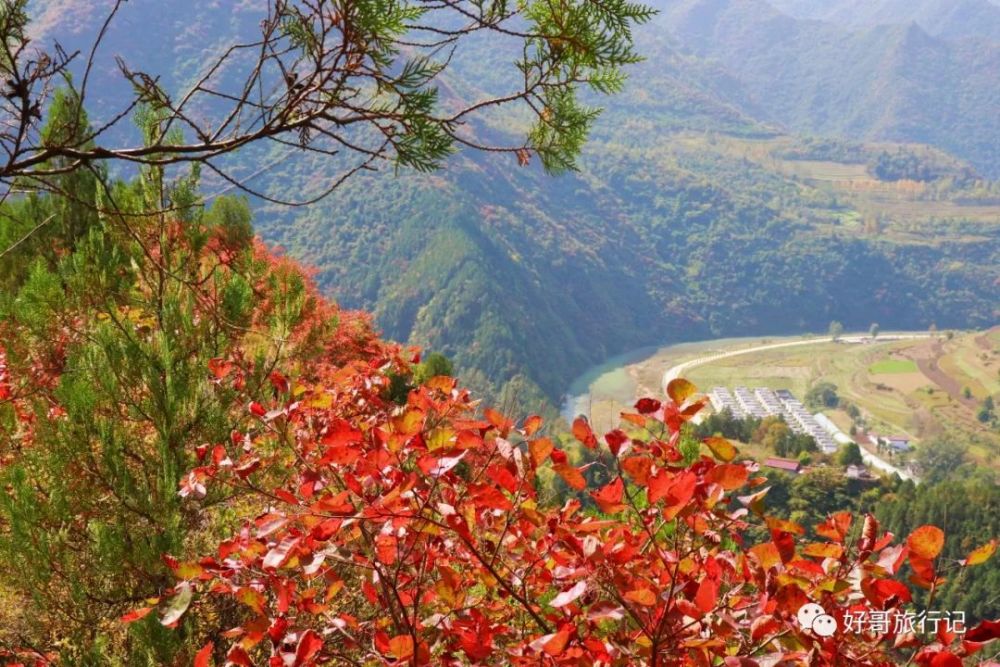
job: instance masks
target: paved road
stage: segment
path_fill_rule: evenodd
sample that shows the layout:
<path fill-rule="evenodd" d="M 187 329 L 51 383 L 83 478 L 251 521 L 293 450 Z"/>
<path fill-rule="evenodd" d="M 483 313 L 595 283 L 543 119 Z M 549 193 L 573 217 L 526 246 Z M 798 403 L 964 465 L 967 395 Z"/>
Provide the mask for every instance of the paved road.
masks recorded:
<path fill-rule="evenodd" d="M 830 342 L 830 337 L 820 337 L 814 339 L 768 344 L 701 357 L 678 364 L 666 370 L 663 377 L 664 390 L 669 382 L 696 367 L 722 359 L 757 352 L 775 349 L 806 345 L 811 345 Z M 861 452 L 864 463 L 890 474 L 896 473 L 904 480 L 920 481 L 907 472 L 896 467 L 862 447 Z M 886 341 L 928 338 L 939 335 L 926 332 L 897 332 L 880 334 L 877 341 Z M 841 335 L 840 340 L 846 343 L 861 343 L 870 338 L 867 334 Z"/>
<path fill-rule="evenodd" d="M 676 365 L 666 370 L 663 377 L 663 383 L 664 389 L 669 381 L 678 377 L 693 368 L 725 358 L 774 349 L 832 342 L 829 336 L 810 339 L 763 345 L 701 357 Z M 924 332 L 918 333 L 910 332 L 880 333 L 877 339 L 880 342 L 885 341 L 928 338 L 938 335 Z M 846 343 L 860 343 L 870 338 L 867 334 L 841 335 L 840 340 Z"/>

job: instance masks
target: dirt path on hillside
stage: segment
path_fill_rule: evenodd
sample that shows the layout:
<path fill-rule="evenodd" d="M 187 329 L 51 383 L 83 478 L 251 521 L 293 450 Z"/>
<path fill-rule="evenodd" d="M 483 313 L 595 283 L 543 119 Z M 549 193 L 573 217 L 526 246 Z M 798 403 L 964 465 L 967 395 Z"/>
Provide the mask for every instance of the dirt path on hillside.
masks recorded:
<path fill-rule="evenodd" d="M 927 344 L 913 348 L 911 357 L 916 363 L 920 372 L 946 392 L 956 401 L 972 410 L 978 407 L 975 398 L 965 398 L 962 393 L 962 388 L 957 380 L 943 372 L 938 365 L 938 360 L 944 353 L 942 343 L 938 338 Z"/>

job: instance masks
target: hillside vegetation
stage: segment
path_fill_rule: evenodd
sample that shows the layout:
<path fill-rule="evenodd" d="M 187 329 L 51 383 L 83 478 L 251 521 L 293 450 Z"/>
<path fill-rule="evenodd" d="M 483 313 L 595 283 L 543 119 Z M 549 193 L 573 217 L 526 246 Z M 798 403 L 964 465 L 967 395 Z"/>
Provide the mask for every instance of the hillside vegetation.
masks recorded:
<path fill-rule="evenodd" d="M 315 268 L 320 288 L 346 305 L 370 309 L 386 336 L 436 349 L 453 358 L 463 380 L 505 401 L 545 397 L 555 403 L 571 379 L 590 365 L 627 349 L 672 340 L 824 329 L 832 318 L 860 328 L 875 320 L 900 328 L 986 326 L 996 322 L 995 283 L 1000 275 L 996 173 L 996 50 L 932 37 L 911 26 L 884 26 L 849 32 L 838 24 L 794 19 L 761 4 L 687 1 L 668 6 L 655 24 L 637 29 L 637 47 L 648 59 L 633 69 L 626 93 L 609 101 L 576 173 L 551 180 L 536 165 L 519 169 L 510 157 L 460 154 L 440 174 L 364 174 L 320 204 L 300 210 L 255 203 L 254 225 L 265 238 Z M 184 90 L 207 53 L 247 29 L 255 12 L 250 2 L 229 13 L 196 2 L 181 38 L 169 15 L 187 9 L 187 2 L 171 6 L 126 4 L 98 59 L 94 88 L 100 88 L 115 52 L 137 53 L 139 65 L 163 73 L 167 90 Z M 272 197 L 300 199 L 320 193 L 337 171 L 337 160 L 301 158 L 291 149 L 250 153 L 230 167 Z M 444 99 L 475 99 L 506 89 L 513 57 L 502 40 L 473 39 L 441 83 Z M 918 155 L 918 168 L 883 172 L 883 181 L 868 168 L 882 153 Z M 471 129 L 482 137 L 500 136 L 522 120 L 489 113 Z M 74 3 L 61 14 L 46 5 L 39 35 L 58 34 Z M 165 27 L 139 49 L 135 27 L 145 21 Z M 800 138 L 799 132 L 847 135 L 852 141 Z M 208 180 L 208 191 L 233 191 L 232 184 Z M 891 141 L 924 142 L 938 147 L 898 146 Z"/>
<path fill-rule="evenodd" d="M 26 49 L 27 0 L 0 5 L 3 130 L 0 217 L 0 662 L 10 667 L 100 666 L 287 667 L 759 667 L 763 665 L 993 667 L 1000 623 L 997 471 L 1000 384 L 997 327 L 971 336 L 951 332 L 881 346 L 879 328 L 986 327 L 997 320 L 1000 187 L 972 157 L 921 144 L 798 136 L 772 117 L 737 73 L 652 30 L 639 36 L 652 58 L 633 72 L 631 95 L 610 105 L 584 154 L 592 112 L 573 92 L 620 93 L 620 67 L 634 63 L 632 30 L 652 16 L 645 6 L 625 0 L 411 2 L 407 0 L 246 0 L 237 3 L 114 2 L 107 43 L 92 52 L 96 89 L 109 75 L 104 58 L 120 46 L 165 69 L 163 86 L 184 86 L 208 52 L 236 39 L 266 4 L 257 66 L 214 138 L 184 115 L 189 110 L 142 73 L 119 119 L 134 121 L 140 138 L 121 138 L 107 122 L 115 91 L 90 115 L 62 65 Z M 644 391 L 607 410 L 608 428 L 586 417 L 552 418 L 551 403 L 580 368 L 623 349 L 656 341 L 826 328 L 808 355 L 761 355 L 753 367 L 697 368 L 711 384 L 756 377 L 787 384 L 849 428 L 907 428 L 918 438 L 913 475 L 868 476 L 860 442 L 823 454 L 824 433 L 796 434 L 778 417 L 735 420 L 726 411 L 703 419 L 709 400 L 680 370 L 608 373 L 619 389 L 633 379 Z M 268 206 L 232 192 L 251 182 L 274 196 L 302 199 L 327 189 L 346 152 L 397 170 L 361 169 L 317 207 Z M 40 36 L 101 20 L 92 0 L 32 3 Z M 470 34 L 472 61 L 457 59 L 446 75 L 409 55 L 414 31 L 450 47 Z M 504 116 L 503 88 L 523 76 L 524 105 Z M 926 626 L 922 615 L 947 603 L 965 622 Z M 760 464 L 774 454 L 799 458 L 792 477 Z M 522 44 L 520 71 L 494 41 L 499 33 Z M 302 154 L 315 131 L 344 149 Z M 877 616 L 894 622 L 862 632 L 840 622 Z M 387 153 L 352 144 L 362 131 L 383 137 Z M 266 98 L 264 68 L 270 66 L 278 92 Z M 683 348 L 693 355 L 720 343 L 706 341 Z"/>
<path fill-rule="evenodd" d="M 320 284 L 350 306 L 371 308 L 389 337 L 415 341 L 453 357 L 462 376 L 481 388 L 517 377 L 519 393 L 532 384 L 553 401 L 585 367 L 628 349 L 672 340 L 824 329 L 832 318 L 861 329 L 875 320 L 900 328 L 992 325 L 997 315 L 994 293 L 1000 249 L 1000 205 L 958 203 L 958 189 L 930 184 L 878 181 L 861 164 L 783 159 L 779 152 L 801 144 L 790 138 L 745 138 L 675 130 L 654 118 L 624 122 L 624 113 L 612 107 L 586 155 L 583 172 L 549 181 L 532 169 L 514 170 L 500 160 L 458 158 L 449 171 L 430 177 L 406 175 L 395 181 L 366 176 L 339 193 L 337 199 L 305 213 L 271 208 L 256 221 L 263 234 L 316 268 Z M 308 170 L 289 163 L 275 170 L 275 179 L 309 179 Z M 656 138 L 647 144 L 630 142 L 629 135 Z M 883 147 L 866 152 L 874 159 Z"/>
<path fill-rule="evenodd" d="M 195 664 L 284 664 L 306 667 L 341 663 L 491 665 L 661 664 L 664 659 L 690 667 L 727 658 L 786 659 L 788 638 L 829 666 L 842 658 L 859 667 L 969 657 L 1000 635 L 991 587 L 996 580 L 996 485 L 984 475 L 935 487 L 934 504 L 913 500 L 912 486 L 890 480 L 860 494 L 831 470 L 792 480 L 765 476 L 729 439 L 693 436 L 689 424 L 704 406 L 693 385 L 682 379 L 627 409 L 620 428 L 599 435 L 581 418 L 564 434 L 536 415 L 518 419 L 479 403 L 433 354 L 424 361 L 374 336 L 365 318 L 321 299 L 302 270 L 252 239 L 246 205 L 233 197 L 199 205 L 195 177 L 167 186 L 153 170 L 134 182 L 113 184 L 120 213 L 139 213 L 126 224 L 112 214 L 89 220 L 88 227 L 54 224 L 15 249 L 0 301 L 0 514 L 0 658 L 14 664 Z M 811 599 L 840 610 L 903 614 L 938 591 L 968 615 L 968 642 L 933 643 L 921 635 L 899 647 L 887 636 L 843 632 L 834 644 L 796 623 L 796 612 Z M 48 196 L 32 196 L 0 207 L 17 238 L 54 213 L 63 221 L 85 220 L 88 210 Z M 71 184 L 81 196 L 94 195 L 95 180 L 84 177 Z M 171 215 L 149 210 L 165 192 L 175 206 Z M 748 610 L 775 602 L 764 621 Z M 438 613 L 451 623 L 423 623 Z M 706 645 L 701 628 L 720 638 Z"/>

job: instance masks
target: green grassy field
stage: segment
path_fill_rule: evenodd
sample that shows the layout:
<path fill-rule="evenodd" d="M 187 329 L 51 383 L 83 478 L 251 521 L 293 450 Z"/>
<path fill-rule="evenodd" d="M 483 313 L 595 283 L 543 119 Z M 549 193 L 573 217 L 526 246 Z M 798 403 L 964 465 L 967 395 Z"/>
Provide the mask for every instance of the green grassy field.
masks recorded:
<path fill-rule="evenodd" d="M 874 374 L 889 374 L 918 372 L 918 367 L 914 361 L 906 359 L 885 359 L 877 362 L 869 367 L 869 373 Z"/>
<path fill-rule="evenodd" d="M 976 414 L 984 398 L 989 395 L 1000 404 L 1000 338 L 995 331 L 957 333 L 932 339 L 881 341 L 871 344 L 823 343 L 760 351 L 720 359 L 691 368 L 684 375 L 705 392 L 715 386 L 738 386 L 784 388 L 803 398 L 810 387 L 821 381 L 834 383 L 843 402 L 859 407 L 867 428 L 876 432 L 906 434 L 918 443 L 947 433 L 967 442 L 970 454 L 981 463 L 1000 466 L 1000 431 L 978 421 Z M 668 347 L 627 369 L 643 395 L 654 395 L 664 370 L 676 364 L 717 353 L 795 339 L 747 339 L 703 344 L 694 348 Z M 596 416 L 607 423 L 625 403 L 619 399 L 616 404 L 601 402 Z M 846 432 L 852 423 L 846 413 L 839 409 L 830 415 Z M 968 386 L 971 399 L 964 391 Z"/>

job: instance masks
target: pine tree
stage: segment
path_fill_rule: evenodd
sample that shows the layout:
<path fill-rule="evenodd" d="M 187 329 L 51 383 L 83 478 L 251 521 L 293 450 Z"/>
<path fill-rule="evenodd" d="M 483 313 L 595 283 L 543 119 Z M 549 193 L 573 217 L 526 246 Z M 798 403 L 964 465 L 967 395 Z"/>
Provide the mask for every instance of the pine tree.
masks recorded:
<path fill-rule="evenodd" d="M 6 205 L 36 231 L 30 244 L 56 249 L 3 276 L 11 291 L 0 303 L 0 328 L 18 409 L 0 404 L 0 458 L 12 462 L 0 470 L 0 482 L 8 491 L 0 500 L 0 594 L 20 610 L 0 624 L 0 644 L 56 647 L 66 664 L 170 664 L 191 659 L 193 628 L 171 633 L 154 618 L 127 627 L 115 620 L 142 600 L 159 595 L 173 578 L 163 554 L 185 555 L 223 528 L 232 529 L 234 507 L 254 511 L 219 488 L 198 506 L 178 494 L 183 475 L 216 445 L 228 442 L 234 427 L 246 412 L 216 380 L 225 371 L 212 360 L 231 355 L 238 344 L 246 362 L 245 387 L 264 398 L 273 394 L 281 383 L 268 375 L 275 365 L 333 355 L 357 356 L 370 339 L 370 328 L 320 301 L 302 273 L 271 257 L 254 241 L 246 202 L 223 197 L 207 208 L 198 204 L 196 171 L 169 183 L 161 169 L 145 169 L 137 180 L 96 191 L 96 181 L 78 173 L 67 177 L 70 199 L 39 196 Z M 92 215 L 92 209 L 77 209 L 73 201 L 97 201 L 102 214 L 78 226 L 75 216 Z M 208 616 L 225 623 L 224 608 Z M 53 214 L 58 224 L 37 226 Z"/>

